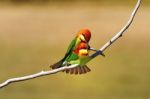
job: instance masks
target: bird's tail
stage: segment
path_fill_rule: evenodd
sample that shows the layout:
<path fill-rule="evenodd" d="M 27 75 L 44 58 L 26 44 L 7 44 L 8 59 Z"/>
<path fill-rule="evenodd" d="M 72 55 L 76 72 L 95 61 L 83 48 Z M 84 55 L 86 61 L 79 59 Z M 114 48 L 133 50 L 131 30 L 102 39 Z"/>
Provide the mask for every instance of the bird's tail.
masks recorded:
<path fill-rule="evenodd" d="M 77 74 L 75 75 L 80 74 L 84 74 L 91 71 L 90 68 L 89 69 L 87 65 L 82 66 L 78 65 L 80 66 L 70 69 L 64 70 L 64 73 L 65 71 L 68 75 L 69 73 L 72 74 Z"/>
<path fill-rule="evenodd" d="M 52 65 L 50 65 L 50 68 L 55 69 L 60 68 L 63 62 L 63 60 L 61 60 L 56 63 Z"/>

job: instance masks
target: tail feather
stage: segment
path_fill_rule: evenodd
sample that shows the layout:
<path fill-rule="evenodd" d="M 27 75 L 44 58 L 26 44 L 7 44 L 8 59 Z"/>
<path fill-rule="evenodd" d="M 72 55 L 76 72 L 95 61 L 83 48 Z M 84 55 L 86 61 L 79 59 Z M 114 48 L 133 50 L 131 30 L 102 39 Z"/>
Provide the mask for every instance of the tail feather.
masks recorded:
<path fill-rule="evenodd" d="M 75 70 L 75 68 L 69 70 L 70 72 L 70 74 L 74 74 Z"/>
<path fill-rule="evenodd" d="M 80 75 L 81 74 L 87 73 L 86 72 L 86 70 L 85 72 L 84 67 L 80 67 L 81 71 Z"/>
<path fill-rule="evenodd" d="M 89 69 L 87 65 L 81 66 L 80 65 L 76 67 L 71 69 L 64 70 L 61 72 L 66 72 L 67 74 L 71 73 L 69 74 L 76 74 L 74 75 L 80 74 L 84 74 L 91 71 L 90 68 Z M 50 66 L 53 70 L 54 69 L 60 68 L 63 62 L 63 60 L 60 60 L 60 61 Z"/>
<path fill-rule="evenodd" d="M 86 72 L 90 72 L 91 71 L 90 68 L 88 68 L 85 64 L 84 68 Z"/>
<path fill-rule="evenodd" d="M 80 70 L 79 66 L 78 68 L 77 66 L 76 69 L 75 75 L 79 74 Z"/>
<path fill-rule="evenodd" d="M 81 75 L 82 74 L 84 74 L 91 71 L 90 68 L 89 69 L 87 65 L 85 65 L 81 67 L 82 69 Z"/>
<path fill-rule="evenodd" d="M 68 70 L 65 70 L 67 74 L 70 72 L 70 69 L 66 69 Z"/>
<path fill-rule="evenodd" d="M 63 60 L 61 60 L 56 63 L 50 66 L 53 70 L 54 69 L 61 67 L 61 66 L 63 62 Z"/>
<path fill-rule="evenodd" d="M 65 70 L 65 71 L 68 75 L 69 73 L 72 74 L 76 74 L 74 75 L 80 74 L 84 74 L 91 71 L 90 68 L 87 67 L 87 65 L 83 65 L 85 66 L 80 66 L 70 69 Z"/>
<path fill-rule="evenodd" d="M 66 73 L 74 74 L 78 74 L 78 68 L 74 68 L 66 70 Z"/>
<path fill-rule="evenodd" d="M 74 74 L 76 74 L 77 76 L 78 72 L 78 68 L 73 68 L 75 69 Z"/>

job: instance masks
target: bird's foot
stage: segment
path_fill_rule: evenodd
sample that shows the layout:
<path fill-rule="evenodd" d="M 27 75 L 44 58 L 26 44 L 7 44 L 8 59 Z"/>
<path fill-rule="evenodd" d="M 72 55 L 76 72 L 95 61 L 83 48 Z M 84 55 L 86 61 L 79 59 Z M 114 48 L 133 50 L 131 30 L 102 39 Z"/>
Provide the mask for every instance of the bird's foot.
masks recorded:
<path fill-rule="evenodd" d="M 95 48 L 89 48 L 89 50 L 96 51 L 100 51 L 95 49 Z"/>
<path fill-rule="evenodd" d="M 101 51 L 94 48 L 89 47 L 91 48 L 88 49 L 96 52 L 99 52 L 99 54 L 105 57 L 105 54 Z"/>

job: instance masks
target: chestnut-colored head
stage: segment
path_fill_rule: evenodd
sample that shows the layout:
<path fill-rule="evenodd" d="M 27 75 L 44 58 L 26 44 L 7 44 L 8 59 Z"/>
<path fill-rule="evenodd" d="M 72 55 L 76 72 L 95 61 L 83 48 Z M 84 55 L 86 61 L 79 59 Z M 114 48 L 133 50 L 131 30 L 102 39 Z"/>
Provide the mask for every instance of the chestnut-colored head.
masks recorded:
<path fill-rule="evenodd" d="M 85 28 L 86 29 L 82 29 L 78 32 L 77 37 L 79 37 L 81 41 L 88 42 L 89 42 L 90 38 L 91 38 L 91 34 L 90 30 Z"/>
<path fill-rule="evenodd" d="M 74 51 L 74 52 L 80 56 L 87 56 L 88 54 L 88 47 L 87 43 L 83 42 L 81 42 Z"/>

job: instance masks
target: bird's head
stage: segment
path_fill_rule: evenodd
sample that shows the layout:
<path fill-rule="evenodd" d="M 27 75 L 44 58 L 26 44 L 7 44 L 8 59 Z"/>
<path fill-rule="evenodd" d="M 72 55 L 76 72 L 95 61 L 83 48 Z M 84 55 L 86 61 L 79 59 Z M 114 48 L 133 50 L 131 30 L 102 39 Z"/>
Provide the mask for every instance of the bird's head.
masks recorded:
<path fill-rule="evenodd" d="M 77 47 L 75 50 L 76 51 L 74 52 L 80 56 L 88 56 L 88 47 L 87 43 L 83 42 L 81 42 Z"/>
<path fill-rule="evenodd" d="M 81 41 L 85 42 L 89 42 L 89 41 L 91 37 L 91 33 L 89 29 L 83 28 L 85 29 L 82 29 L 78 32 L 77 36 Z"/>

